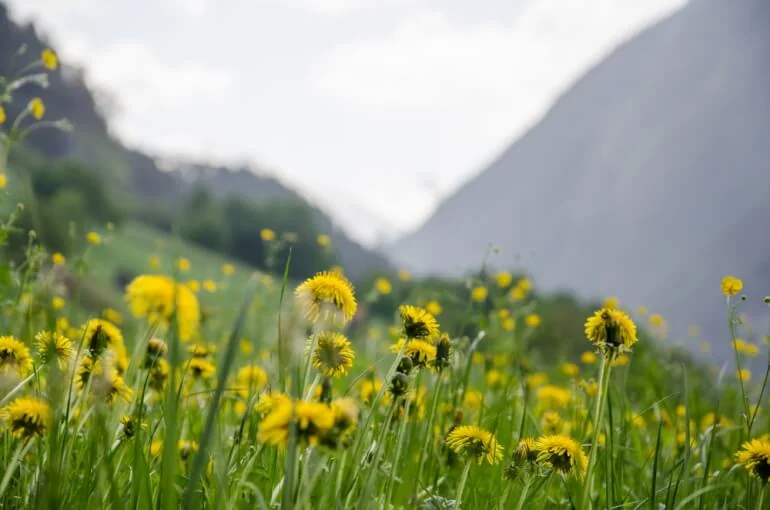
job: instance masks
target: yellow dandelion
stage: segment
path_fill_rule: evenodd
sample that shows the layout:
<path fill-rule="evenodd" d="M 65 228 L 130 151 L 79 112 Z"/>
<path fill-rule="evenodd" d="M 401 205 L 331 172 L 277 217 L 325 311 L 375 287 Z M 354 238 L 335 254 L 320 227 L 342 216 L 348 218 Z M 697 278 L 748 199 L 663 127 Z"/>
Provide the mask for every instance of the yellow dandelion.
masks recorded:
<path fill-rule="evenodd" d="M 564 375 L 571 378 L 575 378 L 579 376 L 580 372 L 580 368 L 576 364 L 572 363 L 565 363 L 561 365 L 561 370 Z"/>
<path fill-rule="evenodd" d="M 620 367 L 625 366 L 629 364 L 630 360 L 629 356 L 625 354 L 620 354 L 614 359 L 610 363 L 612 367 Z"/>
<path fill-rule="evenodd" d="M 604 354 L 608 355 L 629 350 L 637 341 L 636 326 L 629 316 L 620 310 L 604 308 L 595 312 L 585 323 L 585 334 L 588 340 L 592 343 Z"/>
<path fill-rule="evenodd" d="M 44 103 L 41 98 L 35 96 L 28 104 L 28 109 L 36 120 L 40 120 L 44 117 L 46 108 Z"/>
<path fill-rule="evenodd" d="M 488 295 L 488 289 L 483 286 L 477 286 L 472 290 L 471 295 L 471 299 L 476 302 L 481 302 L 485 301 Z"/>
<path fill-rule="evenodd" d="M 725 296 L 730 297 L 735 295 L 740 292 L 743 288 L 743 281 L 740 279 L 731 275 L 727 275 L 722 279 L 720 287 L 722 292 Z"/>
<path fill-rule="evenodd" d="M 563 408 L 567 406 L 571 399 L 571 393 L 569 390 L 553 385 L 543 385 L 536 390 L 537 400 L 547 408 Z"/>
<path fill-rule="evenodd" d="M 328 448 L 336 449 L 349 446 L 353 438 L 353 433 L 357 426 L 359 419 L 359 411 L 358 406 L 353 398 L 342 398 L 333 400 L 330 405 L 333 416 L 333 425 L 331 429 L 320 438 L 320 444 Z"/>
<path fill-rule="evenodd" d="M 708 341 L 704 341 L 700 343 L 699 348 L 700 352 L 705 353 L 709 353 L 711 350 L 711 346 L 709 342 Z"/>
<path fill-rule="evenodd" d="M 559 472 L 578 476 L 582 476 L 586 471 L 588 462 L 587 458 L 581 446 L 575 440 L 570 437 L 562 435 L 550 435 L 539 438 L 536 443 L 536 448 L 538 452 L 537 458 L 537 462 L 546 465 Z"/>
<path fill-rule="evenodd" d="M 319 234 L 317 237 L 317 244 L 321 247 L 325 248 L 331 246 L 332 242 L 332 240 L 330 236 L 325 234 Z"/>
<path fill-rule="evenodd" d="M 36 436 L 43 436 L 50 428 L 52 421 L 52 414 L 50 406 L 47 401 L 34 397 L 21 397 L 16 399 L 1 410 L 0 414 L 15 438 L 26 439 Z"/>
<path fill-rule="evenodd" d="M 396 343 L 391 346 L 391 352 L 398 353 L 403 349 L 404 355 L 409 356 L 416 367 L 424 367 L 431 363 L 436 359 L 437 351 L 437 347 L 431 343 L 420 339 L 413 339 L 408 341 L 406 347 L 404 347 L 405 339 L 401 339 Z"/>
<path fill-rule="evenodd" d="M 85 347 L 93 357 L 98 357 L 108 348 L 117 351 L 124 349 L 124 341 L 122 333 L 119 328 L 109 321 L 101 319 L 91 319 L 86 323 L 82 329 L 82 335 Z"/>
<path fill-rule="evenodd" d="M 476 411 L 481 409 L 484 401 L 484 395 L 480 391 L 470 388 L 465 391 L 463 399 L 463 404 L 467 407 L 471 409 Z"/>
<path fill-rule="evenodd" d="M 65 300 L 61 297 L 57 296 L 52 299 L 52 308 L 55 310 L 61 310 L 66 304 Z"/>
<path fill-rule="evenodd" d="M 162 391 L 164 388 L 170 372 L 170 366 L 167 360 L 163 358 L 159 358 L 153 367 L 149 370 L 149 379 L 148 383 L 151 388 L 156 391 Z"/>
<path fill-rule="evenodd" d="M 272 410 L 260 423 L 258 433 L 258 438 L 260 442 L 281 447 L 287 447 L 290 426 L 294 422 L 298 442 L 302 445 L 318 445 L 321 440 L 334 426 L 334 413 L 330 407 L 322 403 L 301 401 L 293 402 L 286 400 L 275 403 Z"/>
<path fill-rule="evenodd" d="M 752 374 L 750 370 L 744 368 L 737 371 L 736 374 L 737 379 L 743 382 L 748 382 L 752 379 Z"/>
<path fill-rule="evenodd" d="M 379 393 L 383 385 L 383 383 L 380 379 L 374 380 L 366 378 L 368 379 L 362 379 L 358 384 L 358 388 L 360 400 L 365 404 L 368 405 L 372 402 L 374 397 Z"/>
<path fill-rule="evenodd" d="M 249 396 L 265 387 L 268 381 L 268 377 L 266 371 L 261 367 L 257 365 L 249 365 L 239 369 L 235 377 L 238 393 L 243 398 L 249 398 Z"/>
<path fill-rule="evenodd" d="M 595 381 L 581 380 L 578 385 L 583 392 L 589 397 L 595 397 L 598 393 L 598 383 Z"/>
<path fill-rule="evenodd" d="M 276 239 L 276 235 L 274 231 L 268 228 L 263 228 L 260 232 L 260 238 L 264 241 L 272 241 Z"/>
<path fill-rule="evenodd" d="M 512 274 L 508 272 L 499 272 L 495 277 L 496 283 L 498 287 L 502 288 L 506 288 L 510 286 L 512 282 L 513 278 Z"/>
<path fill-rule="evenodd" d="M 443 309 L 441 305 L 437 300 L 431 300 L 426 303 L 425 307 L 426 311 L 434 316 L 438 316 L 442 313 Z"/>
<path fill-rule="evenodd" d="M 191 279 L 184 283 L 193 293 L 197 293 L 201 290 L 201 285 L 199 281 L 195 279 Z"/>
<path fill-rule="evenodd" d="M 11 336 L 0 336 L 0 371 L 4 373 L 11 371 L 15 372 L 20 377 L 25 377 L 32 371 L 33 365 L 32 358 L 29 350 L 26 345 L 16 338 Z"/>
<path fill-rule="evenodd" d="M 177 259 L 176 264 L 177 269 L 181 272 L 188 272 L 191 268 L 191 262 L 188 258 L 184 257 L 181 257 Z"/>
<path fill-rule="evenodd" d="M 541 318 L 538 314 L 532 313 L 529 314 L 525 316 L 525 323 L 528 327 L 533 328 L 534 328 L 538 327 L 541 323 Z"/>
<path fill-rule="evenodd" d="M 403 282 L 407 282 L 411 280 L 411 274 L 408 270 L 404 269 L 402 269 L 398 271 L 397 276 L 399 280 Z"/>
<path fill-rule="evenodd" d="M 529 437 L 520 440 L 514 452 L 514 458 L 519 462 L 526 462 L 533 463 L 537 461 L 538 452 L 536 439 Z"/>
<path fill-rule="evenodd" d="M 614 297 L 609 297 L 605 299 L 603 303 L 603 307 L 609 309 L 615 309 L 619 308 L 620 304 L 618 298 Z"/>
<path fill-rule="evenodd" d="M 162 339 L 156 338 L 151 338 L 148 342 L 143 365 L 144 368 L 151 368 L 156 366 L 159 360 L 165 356 L 168 350 L 168 346 Z"/>
<path fill-rule="evenodd" d="M 501 322 L 501 328 L 505 331 L 510 331 L 508 332 L 515 330 L 516 324 L 515 320 L 511 317 L 505 317 Z"/>
<path fill-rule="evenodd" d="M 115 324 L 122 324 L 123 320 L 122 314 L 116 310 L 112 308 L 106 308 L 102 314 L 105 319 Z"/>
<path fill-rule="evenodd" d="M 392 286 L 389 280 L 383 277 L 379 277 L 374 281 L 374 286 L 377 292 L 381 295 L 386 295 L 390 294 L 392 290 Z"/>
<path fill-rule="evenodd" d="M 594 352 L 590 351 L 586 351 L 581 354 L 581 362 L 584 364 L 589 365 L 594 364 L 597 362 L 598 358 L 596 354 Z"/>
<path fill-rule="evenodd" d="M 253 344 L 250 341 L 246 340 L 241 340 L 239 344 L 239 349 L 242 354 L 250 354 L 253 352 L 254 348 Z"/>
<path fill-rule="evenodd" d="M 665 323 L 665 319 L 659 314 L 654 314 L 650 315 L 648 320 L 650 324 L 654 326 L 659 327 L 663 326 Z"/>
<path fill-rule="evenodd" d="M 276 407 L 285 404 L 291 404 L 291 398 L 286 394 L 278 392 L 266 392 L 261 394 L 255 406 L 255 410 L 262 416 L 264 416 L 271 412 Z"/>
<path fill-rule="evenodd" d="M 198 300 L 192 290 L 186 285 L 178 284 L 170 277 L 159 275 L 142 275 L 135 278 L 126 288 L 125 299 L 129 304 L 132 314 L 137 317 L 146 317 L 150 325 L 170 326 L 175 318 L 179 338 L 183 341 L 190 341 L 198 332 L 201 314 Z"/>
<path fill-rule="evenodd" d="M 352 319 L 357 309 L 357 305 L 353 287 L 346 277 L 340 274 L 328 272 L 321 272 L 306 280 L 298 286 L 295 292 L 296 297 L 301 306 L 305 310 L 307 318 L 312 322 L 316 322 L 320 319 L 330 319 L 334 322 L 339 322 L 343 324 Z"/>
<path fill-rule="evenodd" d="M 352 366 L 355 358 L 355 354 L 351 344 L 345 336 L 341 334 L 332 332 L 322 332 L 317 335 L 315 349 L 312 353 L 312 363 L 324 376 L 338 378 L 344 376 Z M 309 356 L 311 347 L 312 349 L 313 338 L 307 340 L 306 352 Z"/>
<path fill-rule="evenodd" d="M 438 323 L 433 315 L 422 308 L 410 305 L 403 305 L 399 307 L 399 311 L 403 324 L 404 335 L 410 339 L 422 339 L 433 342 L 438 338 L 440 332 Z"/>
<path fill-rule="evenodd" d="M 529 388 L 536 388 L 545 384 L 548 382 L 548 378 L 547 374 L 540 372 L 534 372 L 536 373 L 528 374 L 525 378 L 525 382 Z"/>
<path fill-rule="evenodd" d="M 0 125 L 1 125 L 5 122 L 7 117 L 6 114 L 5 109 L 0 104 Z"/>
<path fill-rule="evenodd" d="M 128 415 L 123 415 L 120 420 L 120 423 L 122 427 L 122 433 L 124 438 L 129 439 L 133 438 L 140 429 L 146 429 L 147 425 L 144 421 L 140 422 L 136 416 Z"/>
<path fill-rule="evenodd" d="M 217 283 L 211 279 L 207 279 L 203 281 L 202 286 L 204 290 L 210 293 L 213 293 L 217 291 Z"/>
<path fill-rule="evenodd" d="M 180 439 L 177 444 L 180 460 L 184 462 L 188 460 L 191 456 L 199 451 L 199 446 L 197 442 L 193 440 L 182 440 Z"/>
<path fill-rule="evenodd" d="M 204 358 L 194 357 L 187 364 L 187 368 L 194 379 L 198 379 L 206 381 L 212 379 L 216 371 L 216 366 L 210 361 Z"/>
<path fill-rule="evenodd" d="M 97 233 L 92 231 L 87 233 L 86 237 L 86 241 L 90 244 L 95 246 L 101 244 L 102 242 L 101 236 Z"/>
<path fill-rule="evenodd" d="M 212 355 L 217 351 L 214 345 L 200 344 L 193 344 L 188 347 L 187 351 L 192 357 L 197 358 L 206 358 Z"/>
<path fill-rule="evenodd" d="M 751 440 L 743 443 L 740 451 L 735 454 L 736 461 L 748 471 L 753 476 L 759 478 L 762 482 L 766 483 L 770 482 L 770 439 L 764 437 Z"/>
<path fill-rule="evenodd" d="M 446 439 L 447 446 L 455 453 L 459 455 L 464 455 L 476 460 L 479 465 L 485 460 L 490 464 L 496 464 L 502 459 L 503 453 L 503 448 L 492 433 L 477 426 L 471 425 L 469 426 L 460 426 L 453 429 L 448 435 Z"/>
<path fill-rule="evenodd" d="M 60 266 L 65 264 L 66 263 L 66 259 L 64 255 L 60 252 L 56 252 L 52 254 L 51 259 L 53 265 Z"/>
<path fill-rule="evenodd" d="M 526 297 L 527 291 L 517 285 L 510 290 L 509 295 L 510 299 L 514 301 L 514 302 L 518 302 L 523 301 Z"/>
<path fill-rule="evenodd" d="M 42 331 L 35 336 L 38 351 L 44 364 L 55 359 L 60 369 L 64 370 L 74 356 L 75 352 L 72 342 L 66 337 L 56 332 Z"/>
<path fill-rule="evenodd" d="M 235 266 L 233 264 L 227 263 L 222 265 L 221 270 L 223 275 L 226 276 L 230 276 L 234 274 L 236 270 Z"/>
<path fill-rule="evenodd" d="M 58 65 L 58 58 L 56 54 L 53 50 L 49 48 L 45 48 L 41 53 L 41 62 L 44 68 L 49 70 L 53 70 L 57 69 Z"/>

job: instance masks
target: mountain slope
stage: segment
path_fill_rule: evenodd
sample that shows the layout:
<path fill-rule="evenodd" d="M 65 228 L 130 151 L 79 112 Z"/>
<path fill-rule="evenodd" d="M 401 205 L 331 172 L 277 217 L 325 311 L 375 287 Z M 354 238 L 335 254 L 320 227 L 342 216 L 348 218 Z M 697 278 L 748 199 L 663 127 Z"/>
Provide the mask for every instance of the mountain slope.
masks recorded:
<path fill-rule="evenodd" d="M 692 0 L 686 7 L 619 47 L 564 94 L 538 124 L 506 150 L 490 167 L 445 201 L 423 227 L 391 248 L 394 260 L 421 272 L 459 273 L 479 266 L 486 246 L 492 241 L 502 249 L 495 264 L 530 267 L 541 286 L 570 288 L 591 296 L 618 295 L 629 305 L 644 304 L 677 316 L 679 322 L 694 321 L 713 332 L 714 342 L 727 332 L 719 309 L 718 282 L 723 274 L 735 273 L 745 277 L 753 299 L 770 290 L 767 216 L 770 211 L 770 152 L 767 147 L 770 117 L 770 3 L 766 0 Z"/>
<path fill-rule="evenodd" d="M 57 130 L 40 130 L 27 140 L 30 145 L 48 157 L 72 159 L 84 164 L 106 182 L 113 195 L 112 199 L 130 209 L 140 209 L 147 204 L 177 204 L 198 187 L 203 187 L 220 197 L 235 195 L 256 203 L 277 200 L 301 202 L 310 206 L 317 230 L 331 234 L 340 263 L 353 278 L 359 277 L 372 268 L 387 267 L 387 261 L 378 253 L 361 246 L 335 225 L 329 215 L 276 178 L 256 173 L 243 167 L 237 169 L 200 163 L 164 161 L 162 167 L 156 156 L 126 147 L 110 132 L 108 120 L 98 94 L 88 87 L 83 70 L 67 66 L 66 62 L 61 69 L 49 73 L 50 86 L 43 91 L 38 87 L 23 87 L 14 92 L 14 100 L 9 109 L 9 117 L 13 118 L 34 96 L 40 95 L 46 103 L 46 117 L 51 119 L 66 118 L 76 127 L 73 133 L 64 133 Z M 5 5 L 0 1 L 0 76 L 11 76 L 19 70 L 19 48 L 25 47 L 26 57 L 33 58 L 48 46 L 33 24 L 18 25 L 11 18 Z M 258 236 L 261 225 L 254 225 L 254 236 Z"/>

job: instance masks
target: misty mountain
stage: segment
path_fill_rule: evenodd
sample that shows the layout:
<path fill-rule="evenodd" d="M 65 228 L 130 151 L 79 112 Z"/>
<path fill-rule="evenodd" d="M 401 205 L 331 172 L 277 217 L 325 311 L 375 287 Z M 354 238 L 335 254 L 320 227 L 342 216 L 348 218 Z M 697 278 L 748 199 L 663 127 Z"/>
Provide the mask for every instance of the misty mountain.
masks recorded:
<path fill-rule="evenodd" d="M 388 267 L 384 257 L 372 250 L 362 247 L 341 230 L 327 213 L 273 176 L 254 168 L 235 168 L 193 161 L 161 160 L 155 156 L 126 146 L 110 131 L 108 113 L 112 101 L 108 92 L 92 90 L 86 82 L 84 70 L 65 64 L 59 70 L 49 73 L 50 86 L 44 90 L 33 86 L 25 86 L 14 92 L 14 100 L 8 112 L 11 119 L 35 96 L 42 96 L 46 105 L 46 119 L 66 118 L 76 127 L 73 133 L 49 129 L 36 131 L 28 140 L 28 145 L 51 159 L 70 159 L 84 164 L 106 181 L 115 201 L 130 210 L 141 210 L 147 205 L 165 204 L 171 208 L 181 203 L 195 190 L 202 187 L 217 197 L 237 196 L 256 203 L 278 200 L 304 203 L 310 208 L 317 230 L 331 234 L 339 261 L 352 277 L 361 277 L 368 269 Z M 0 76 L 12 76 L 19 68 L 19 62 L 25 62 L 49 46 L 33 24 L 17 24 L 10 18 L 7 7 L 0 0 Z M 254 225 L 254 235 L 258 236 L 261 225 Z M 17 54 L 24 47 L 25 55 Z"/>
<path fill-rule="evenodd" d="M 770 292 L 770 51 L 770 3 L 766 0 L 693 0 L 682 9 L 623 44 L 587 73 L 557 100 L 541 121 L 503 152 L 490 166 L 443 202 L 427 223 L 392 246 L 389 252 L 397 263 L 423 273 L 457 274 L 479 268 L 487 245 L 494 242 L 502 251 L 492 262 L 499 267 L 522 267 L 532 272 L 541 288 L 568 288 L 589 297 L 618 296 L 628 306 L 645 305 L 664 314 L 674 327 L 698 323 L 721 357 L 729 348 L 723 298 L 719 293 L 719 280 L 727 273 L 745 278 L 748 300 L 742 307 L 750 311 L 767 310 L 761 299 Z"/>

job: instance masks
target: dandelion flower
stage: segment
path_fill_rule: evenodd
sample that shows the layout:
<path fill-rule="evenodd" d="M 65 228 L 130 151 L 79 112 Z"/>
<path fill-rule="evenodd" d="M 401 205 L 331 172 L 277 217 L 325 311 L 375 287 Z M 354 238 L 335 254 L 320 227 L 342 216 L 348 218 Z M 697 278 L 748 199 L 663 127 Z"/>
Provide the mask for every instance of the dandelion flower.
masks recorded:
<path fill-rule="evenodd" d="M 41 120 L 45 114 L 45 110 L 46 110 L 44 102 L 39 97 L 35 97 L 30 101 L 28 105 L 28 109 L 36 120 Z"/>
<path fill-rule="evenodd" d="M 10 429 L 13 436 L 17 438 L 24 439 L 32 438 L 34 435 L 42 436 L 47 432 L 51 425 L 52 419 L 52 411 L 47 401 L 34 397 L 21 397 L 16 399 L 0 411 L 0 414 L 7 424 Z"/>
<path fill-rule="evenodd" d="M 581 354 L 581 362 L 584 364 L 589 365 L 594 364 L 597 362 L 598 358 L 596 354 L 594 352 L 590 351 L 586 351 Z"/>
<path fill-rule="evenodd" d="M 432 342 L 436 340 L 439 334 L 439 326 L 434 316 L 422 308 L 410 305 L 403 305 L 399 307 L 399 311 L 403 324 L 403 328 L 405 336 L 410 339 L 423 339 Z"/>
<path fill-rule="evenodd" d="M 235 272 L 235 267 L 233 264 L 225 263 L 227 264 L 223 264 L 221 269 L 224 276 L 230 276 L 234 274 Z"/>
<path fill-rule="evenodd" d="M 53 50 L 49 48 L 45 48 L 41 53 L 41 62 L 44 68 L 49 70 L 53 70 L 57 69 L 58 65 L 58 58 L 56 54 Z"/>
<path fill-rule="evenodd" d="M 398 279 L 403 282 L 407 282 L 411 280 L 411 274 L 408 270 L 404 269 L 400 269 L 397 274 Z"/>
<path fill-rule="evenodd" d="M 267 374 L 263 368 L 257 365 L 248 365 L 239 369 L 235 377 L 239 395 L 243 398 L 248 398 L 251 394 L 264 388 L 268 381 L 268 377 Z"/>
<path fill-rule="evenodd" d="M 390 282 L 387 278 L 381 277 L 375 280 L 374 286 L 377 292 L 381 295 L 389 295 L 392 290 L 392 286 Z"/>
<path fill-rule="evenodd" d="M 33 367 L 32 357 L 29 350 L 26 345 L 14 337 L 10 336 L 0 336 L 0 372 L 14 371 L 20 377 L 25 377 L 30 373 Z"/>
<path fill-rule="evenodd" d="M 290 404 L 292 399 L 284 393 L 276 392 L 266 392 L 261 394 L 255 406 L 255 410 L 262 416 L 264 416 L 271 412 L 276 407 L 285 403 Z"/>
<path fill-rule="evenodd" d="M 157 365 L 159 359 L 163 358 L 166 354 L 168 350 L 167 344 L 162 340 L 158 338 L 151 338 L 148 342 L 143 363 L 143 368 L 151 368 Z"/>
<path fill-rule="evenodd" d="M 147 424 L 143 422 L 140 423 L 136 416 L 129 415 L 125 415 L 120 418 L 120 423 L 122 427 L 122 434 L 126 439 L 130 439 L 134 437 L 139 429 L 143 429 L 147 428 Z"/>
<path fill-rule="evenodd" d="M 736 374 L 737 379 L 742 382 L 748 382 L 752 379 L 752 374 L 750 370 L 743 368 L 739 370 L 738 370 Z"/>
<path fill-rule="evenodd" d="M 150 370 L 148 383 L 151 388 L 156 391 L 162 391 L 164 388 L 170 372 L 170 366 L 167 360 L 161 357 Z"/>
<path fill-rule="evenodd" d="M 315 402 L 284 400 L 276 403 L 272 410 L 260 423 L 258 433 L 258 438 L 260 442 L 286 448 L 288 441 L 290 425 L 294 422 L 296 426 L 297 441 L 302 445 L 318 445 L 320 441 L 334 425 L 334 413 L 330 407 L 324 404 Z"/>
<path fill-rule="evenodd" d="M 501 328 L 505 331 L 512 331 L 515 329 L 516 325 L 516 321 L 511 317 L 505 317 L 501 322 Z"/>
<path fill-rule="evenodd" d="M 510 299 L 516 302 L 523 301 L 526 297 L 526 291 L 518 286 L 514 286 L 510 291 L 509 295 Z"/>
<path fill-rule="evenodd" d="M 404 348 L 405 339 L 401 339 L 391 346 L 391 352 L 398 353 L 403 350 L 404 355 L 410 357 L 415 367 L 425 367 L 436 358 L 437 352 L 436 346 L 426 341 L 418 339 L 409 340 Z"/>
<path fill-rule="evenodd" d="M 477 286 L 472 290 L 471 295 L 471 299 L 476 302 L 481 302 L 485 301 L 488 295 L 488 289 L 483 286 Z"/>
<path fill-rule="evenodd" d="M 351 344 L 347 338 L 342 334 L 330 332 L 322 332 L 317 335 L 315 350 L 310 354 L 313 342 L 313 338 L 308 339 L 306 349 L 306 353 L 312 357 L 312 364 L 316 368 L 326 377 L 331 377 L 338 378 L 344 376 L 352 366 L 355 358 L 355 354 Z"/>
<path fill-rule="evenodd" d="M 317 243 L 320 247 L 325 248 L 330 246 L 332 242 L 332 240 L 330 236 L 325 234 L 319 234 L 316 239 Z"/>
<path fill-rule="evenodd" d="M 475 459 L 479 465 L 485 460 L 490 464 L 495 464 L 501 460 L 503 455 L 503 447 L 499 444 L 494 435 L 490 432 L 477 426 L 459 426 L 452 430 L 447 437 L 446 442 L 448 447 L 455 453 L 459 455 L 466 455 Z"/>
<path fill-rule="evenodd" d="M 333 400 L 330 405 L 333 416 L 333 426 L 320 439 L 320 444 L 329 448 L 336 449 L 349 446 L 352 441 L 352 437 L 359 420 L 359 409 L 354 399 L 350 398 L 342 398 Z"/>
<path fill-rule="evenodd" d="M 195 357 L 188 362 L 187 367 L 194 379 L 208 380 L 212 379 L 216 370 L 215 365 L 207 359 Z"/>
<path fill-rule="evenodd" d="M 548 382 L 548 378 L 547 374 L 540 372 L 534 372 L 536 373 L 529 374 L 525 377 L 525 381 L 528 387 L 532 388 L 536 388 L 545 384 Z"/>
<path fill-rule="evenodd" d="M 39 353 L 44 363 L 55 359 L 60 369 L 64 370 L 68 365 L 75 353 L 72 342 L 66 337 L 56 332 L 40 331 L 35 337 Z"/>
<path fill-rule="evenodd" d="M 102 240 L 100 235 L 97 233 L 92 231 L 87 233 L 86 237 L 86 241 L 90 244 L 95 246 L 101 244 Z"/>
<path fill-rule="evenodd" d="M 553 385 L 545 385 L 538 388 L 536 392 L 537 398 L 539 402 L 548 408 L 564 408 L 569 404 L 571 397 L 571 393 L 569 390 Z"/>
<path fill-rule="evenodd" d="M 276 236 L 275 232 L 272 230 L 268 228 L 263 228 L 260 232 L 260 238 L 264 241 L 271 241 L 275 240 Z"/>
<path fill-rule="evenodd" d="M 525 323 L 528 327 L 533 328 L 535 328 L 541 324 L 541 317 L 538 315 L 533 313 L 529 313 L 525 318 Z"/>
<path fill-rule="evenodd" d="M 572 363 L 564 363 L 561 367 L 562 373 L 568 377 L 573 378 L 577 377 L 580 373 L 580 368 L 576 364 Z"/>
<path fill-rule="evenodd" d="M 125 300 L 129 303 L 132 314 L 137 317 L 146 317 L 150 324 L 157 324 L 168 327 L 175 317 L 180 340 L 189 341 L 197 334 L 200 320 L 200 310 L 198 301 L 194 293 L 188 286 L 176 283 L 171 277 L 159 275 L 141 275 L 134 279 L 126 288 Z"/>
<path fill-rule="evenodd" d="M 538 451 L 537 446 L 537 442 L 534 438 L 528 437 L 520 440 L 514 452 L 514 457 L 517 461 L 533 463 L 537 461 Z"/>
<path fill-rule="evenodd" d="M 2 125 L 6 120 L 6 113 L 4 108 L 0 105 L 0 125 Z"/>
<path fill-rule="evenodd" d="M 176 264 L 177 269 L 181 272 L 187 272 L 189 271 L 191 267 L 191 263 L 189 259 L 185 257 L 181 257 L 177 259 Z"/>
<path fill-rule="evenodd" d="M 620 367 L 625 366 L 629 364 L 630 360 L 629 356 L 625 354 L 621 354 L 611 361 L 610 365 L 613 367 Z"/>
<path fill-rule="evenodd" d="M 124 343 L 123 336 L 119 328 L 109 321 L 101 319 L 90 319 L 84 326 L 83 338 L 84 342 L 84 347 L 88 349 L 92 356 L 97 357 L 101 355 L 106 349 L 110 348 L 118 350 L 124 348 Z"/>
<path fill-rule="evenodd" d="M 204 290 L 210 293 L 213 293 L 217 291 L 217 286 L 216 282 L 210 279 L 207 279 L 203 281 L 202 286 Z"/>
<path fill-rule="evenodd" d="M 435 316 L 437 316 L 441 314 L 443 310 L 442 306 L 437 300 L 431 300 L 426 303 L 425 308 L 427 312 Z"/>
<path fill-rule="evenodd" d="M 199 344 L 193 344 L 188 347 L 187 351 L 192 357 L 197 358 L 207 358 L 215 353 L 215 348 L 213 345 Z"/>
<path fill-rule="evenodd" d="M 329 318 L 336 322 L 344 323 L 352 319 L 357 309 L 357 305 L 352 284 L 343 275 L 330 272 L 321 272 L 306 280 L 298 286 L 295 292 L 297 299 L 306 312 L 306 316 L 310 321 L 315 322 L 322 318 Z"/>
<path fill-rule="evenodd" d="M 604 355 L 610 355 L 630 349 L 637 341 L 636 326 L 630 317 L 620 310 L 604 308 L 595 312 L 585 323 L 585 334 L 588 340 L 596 346 Z"/>
<path fill-rule="evenodd" d="M 727 275 L 722 279 L 720 287 L 722 292 L 725 296 L 730 297 L 735 295 L 740 292 L 743 288 L 743 281 L 740 279 L 731 275 Z"/>
<path fill-rule="evenodd" d="M 439 340 L 436 344 L 436 350 L 434 359 L 431 365 L 434 370 L 440 371 L 450 366 L 451 362 L 452 344 L 451 340 L 448 334 L 445 333 L 440 336 Z"/>
<path fill-rule="evenodd" d="M 536 443 L 536 448 L 538 452 L 537 458 L 537 462 L 548 466 L 555 470 L 565 474 L 571 474 L 582 476 L 587 468 L 588 460 L 581 446 L 573 439 L 567 436 L 561 435 L 550 435 L 539 438 Z"/>
<path fill-rule="evenodd" d="M 735 456 L 738 463 L 744 467 L 751 475 L 757 477 L 765 483 L 770 482 L 770 439 L 764 437 L 745 442 Z"/>
<path fill-rule="evenodd" d="M 604 300 L 603 307 L 609 309 L 615 309 L 619 308 L 619 300 L 615 297 L 609 297 Z"/>
<path fill-rule="evenodd" d="M 497 286 L 504 289 L 510 286 L 514 277 L 508 272 L 499 272 L 495 277 L 496 282 Z"/>

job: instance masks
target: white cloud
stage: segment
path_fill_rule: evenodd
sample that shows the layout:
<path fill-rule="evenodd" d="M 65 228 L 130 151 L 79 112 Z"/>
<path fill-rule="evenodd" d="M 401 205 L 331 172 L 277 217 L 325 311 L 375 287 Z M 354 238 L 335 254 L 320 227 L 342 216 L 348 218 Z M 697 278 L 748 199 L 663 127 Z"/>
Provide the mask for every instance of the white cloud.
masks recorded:
<path fill-rule="evenodd" d="M 354 12 L 379 10 L 393 8 L 412 8 L 421 3 L 425 0 L 267 0 L 269 1 L 294 8 L 305 10 L 318 14 L 329 15 L 342 15 L 349 14 Z"/>

